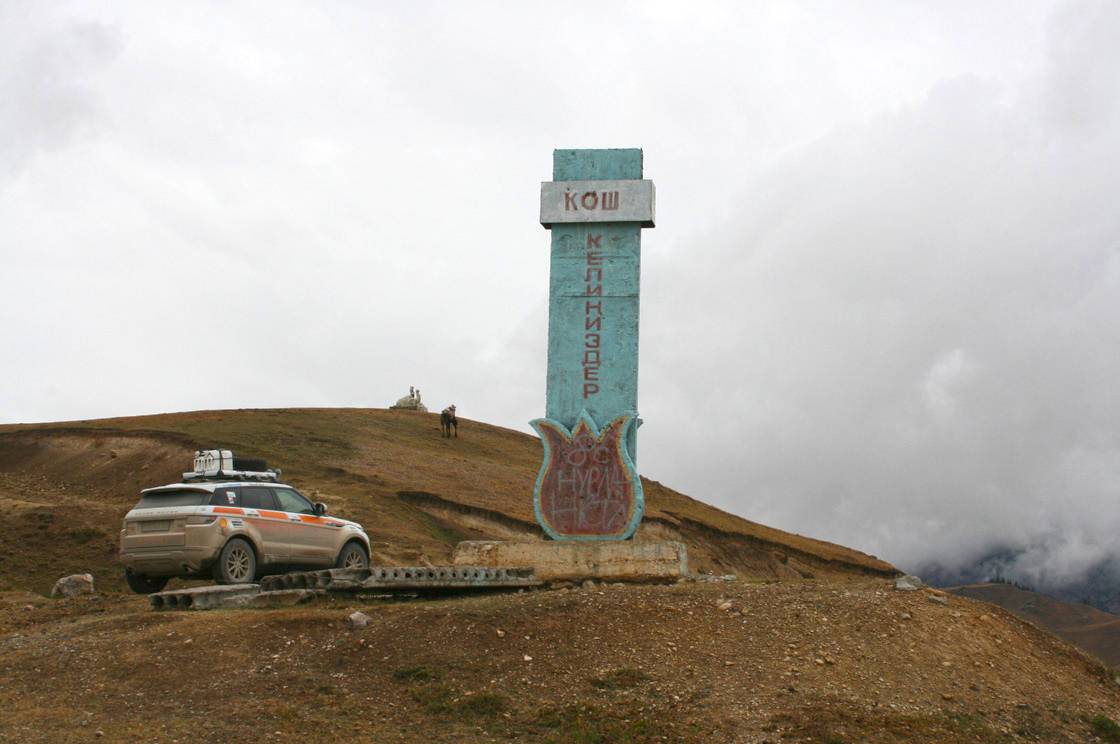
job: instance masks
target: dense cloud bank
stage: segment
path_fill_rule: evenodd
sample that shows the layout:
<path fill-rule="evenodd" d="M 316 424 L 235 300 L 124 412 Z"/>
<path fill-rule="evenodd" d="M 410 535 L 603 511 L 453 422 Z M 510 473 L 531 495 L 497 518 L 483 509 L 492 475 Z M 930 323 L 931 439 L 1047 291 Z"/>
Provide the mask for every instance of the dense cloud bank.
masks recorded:
<path fill-rule="evenodd" d="M 1074 585 L 1120 554 L 1120 208 L 1120 4 L 1043 2 L 854 5 L 826 14 L 818 5 L 711 3 L 702 13 L 678 3 L 574 4 L 561 15 L 529 4 L 262 5 L 6 3 L 0 7 L 0 313 L 0 421 L 68 419 L 202 408 L 310 405 L 387 405 L 418 384 L 430 409 L 456 403 L 462 416 L 522 428 L 543 411 L 548 235 L 535 223 L 537 182 L 548 178 L 551 147 L 642 146 L 658 192 L 659 227 L 644 236 L 640 468 L 668 485 L 757 521 L 859 547 L 906 567 L 957 577 L 992 572 L 1036 586 Z"/>
<path fill-rule="evenodd" d="M 705 238 L 720 247 L 691 272 L 661 276 L 649 293 L 671 291 L 704 301 L 654 308 L 645 322 L 658 329 L 651 354 L 666 380 L 690 380 L 712 409 L 699 407 L 677 458 L 690 483 L 702 483 L 726 505 L 761 521 L 859 546 L 913 570 L 937 562 L 949 576 L 996 552 L 1003 556 L 997 574 L 1045 587 L 1076 581 L 1120 550 L 1120 216 L 1115 199 L 1120 190 L 1120 5 L 1070 6 L 1050 23 L 1046 66 L 1019 89 L 1007 90 L 972 76 L 943 81 L 919 104 L 832 133 L 782 159 L 744 191 L 739 211 Z M 673 405 L 690 400 L 690 390 L 680 389 Z"/>

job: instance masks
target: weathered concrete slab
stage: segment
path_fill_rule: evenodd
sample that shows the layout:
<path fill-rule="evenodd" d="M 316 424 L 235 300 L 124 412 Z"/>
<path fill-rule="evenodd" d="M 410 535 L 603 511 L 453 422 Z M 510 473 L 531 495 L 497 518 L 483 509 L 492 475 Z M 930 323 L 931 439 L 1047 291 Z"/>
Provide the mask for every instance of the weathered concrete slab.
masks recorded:
<path fill-rule="evenodd" d="M 237 584 L 209 586 L 155 593 L 148 597 L 154 610 L 172 609 L 195 610 L 210 609 L 226 606 L 238 606 L 234 600 L 253 598 L 261 592 L 259 584 Z"/>
<path fill-rule="evenodd" d="M 519 542 L 497 541 L 468 541 L 459 543 L 453 554 L 453 564 L 500 568 L 508 566 L 533 566 L 537 579 L 544 581 L 599 579 L 636 582 L 669 581 L 688 575 L 687 548 L 681 542 L 581 542 L 540 540 Z"/>
<path fill-rule="evenodd" d="M 318 596 L 374 591 L 381 593 L 437 591 L 451 589 L 486 589 L 531 587 L 543 584 L 531 567 L 438 566 L 434 567 L 374 567 L 366 569 L 334 569 L 292 573 L 263 577 L 261 584 L 217 585 L 162 592 L 150 595 L 151 607 L 158 610 L 200 610 L 247 607 L 282 607 L 307 602 Z"/>
<path fill-rule="evenodd" d="M 217 585 L 165 592 L 154 594 L 149 597 L 153 609 L 164 610 L 206 610 L 222 608 L 240 608 L 247 607 L 262 608 L 290 606 L 307 602 L 327 593 L 321 590 L 303 589 L 272 591 L 262 591 L 261 586 L 257 584 L 226 585 Z"/>
<path fill-rule="evenodd" d="M 262 591 L 258 595 L 239 598 L 244 601 L 243 606 L 258 608 L 268 608 L 292 606 L 309 602 L 317 597 L 325 596 L 326 592 L 320 590 L 298 589 L 290 590 Z"/>
<path fill-rule="evenodd" d="M 528 587 L 541 585 L 532 568 L 523 566 L 488 567 L 460 565 L 456 566 L 411 567 L 371 567 L 367 569 L 331 569 L 319 571 L 298 572 L 266 577 L 262 581 L 262 587 L 267 590 L 314 589 L 337 592 L 377 590 L 387 592 L 477 588 Z"/>

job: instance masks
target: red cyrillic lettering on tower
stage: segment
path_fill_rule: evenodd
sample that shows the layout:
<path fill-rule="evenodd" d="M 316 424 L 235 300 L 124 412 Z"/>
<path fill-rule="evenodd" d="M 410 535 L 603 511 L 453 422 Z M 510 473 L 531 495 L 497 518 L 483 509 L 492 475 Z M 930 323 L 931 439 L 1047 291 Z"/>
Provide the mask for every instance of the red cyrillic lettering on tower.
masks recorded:
<path fill-rule="evenodd" d="M 580 202 L 585 209 L 590 210 L 594 210 L 598 207 L 599 197 L 597 192 L 592 191 L 590 192 L 585 192 L 581 197 Z"/>
<path fill-rule="evenodd" d="M 619 206 L 619 191 L 614 191 L 612 192 L 602 192 L 602 210 L 617 210 Z"/>
<path fill-rule="evenodd" d="M 578 211 L 576 204 L 576 200 L 577 194 L 570 192 L 565 192 L 564 196 L 565 198 L 565 211 Z"/>
<path fill-rule="evenodd" d="M 601 248 L 602 235 L 588 233 L 586 249 L 586 265 L 584 278 L 587 297 L 602 297 L 604 272 Z M 585 333 L 583 358 L 581 362 L 584 368 L 584 399 L 599 391 L 599 369 L 602 363 L 601 352 L 601 337 L 599 333 Z M 602 326 L 602 302 L 587 300 L 585 304 L 585 330 L 599 331 Z M 583 206 L 588 209 L 595 208 L 588 203 L 584 194 Z"/>

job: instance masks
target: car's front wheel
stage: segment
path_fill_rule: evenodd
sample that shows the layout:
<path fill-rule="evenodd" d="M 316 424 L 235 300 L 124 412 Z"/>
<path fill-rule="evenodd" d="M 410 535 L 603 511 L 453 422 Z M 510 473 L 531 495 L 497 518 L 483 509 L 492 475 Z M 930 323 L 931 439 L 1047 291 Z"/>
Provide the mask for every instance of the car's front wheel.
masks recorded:
<path fill-rule="evenodd" d="M 226 543 L 221 552 L 218 559 L 213 568 L 213 577 L 219 584 L 233 584 L 250 583 L 255 580 L 257 567 L 255 553 L 251 545 L 245 540 L 241 538 L 233 538 Z"/>
<path fill-rule="evenodd" d="M 131 571 L 126 570 L 125 575 L 126 581 L 131 590 L 139 594 L 151 594 L 161 591 L 168 583 L 170 577 L 150 577 L 137 574 Z"/>
<path fill-rule="evenodd" d="M 364 547 L 355 542 L 350 542 L 345 545 L 340 553 L 336 563 L 336 567 L 347 569 L 364 569 L 369 567 L 369 559 Z"/>

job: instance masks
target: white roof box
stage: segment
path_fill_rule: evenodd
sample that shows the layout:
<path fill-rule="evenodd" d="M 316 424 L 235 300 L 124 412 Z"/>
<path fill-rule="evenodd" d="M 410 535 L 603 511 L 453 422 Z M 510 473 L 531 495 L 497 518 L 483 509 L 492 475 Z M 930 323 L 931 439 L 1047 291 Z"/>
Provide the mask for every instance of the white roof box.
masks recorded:
<path fill-rule="evenodd" d="M 194 460 L 194 470 L 183 474 L 184 482 L 192 480 L 220 478 L 243 480 L 263 480 L 276 481 L 280 475 L 280 470 L 268 469 L 264 460 L 254 459 L 236 458 L 230 450 L 197 450 Z"/>

